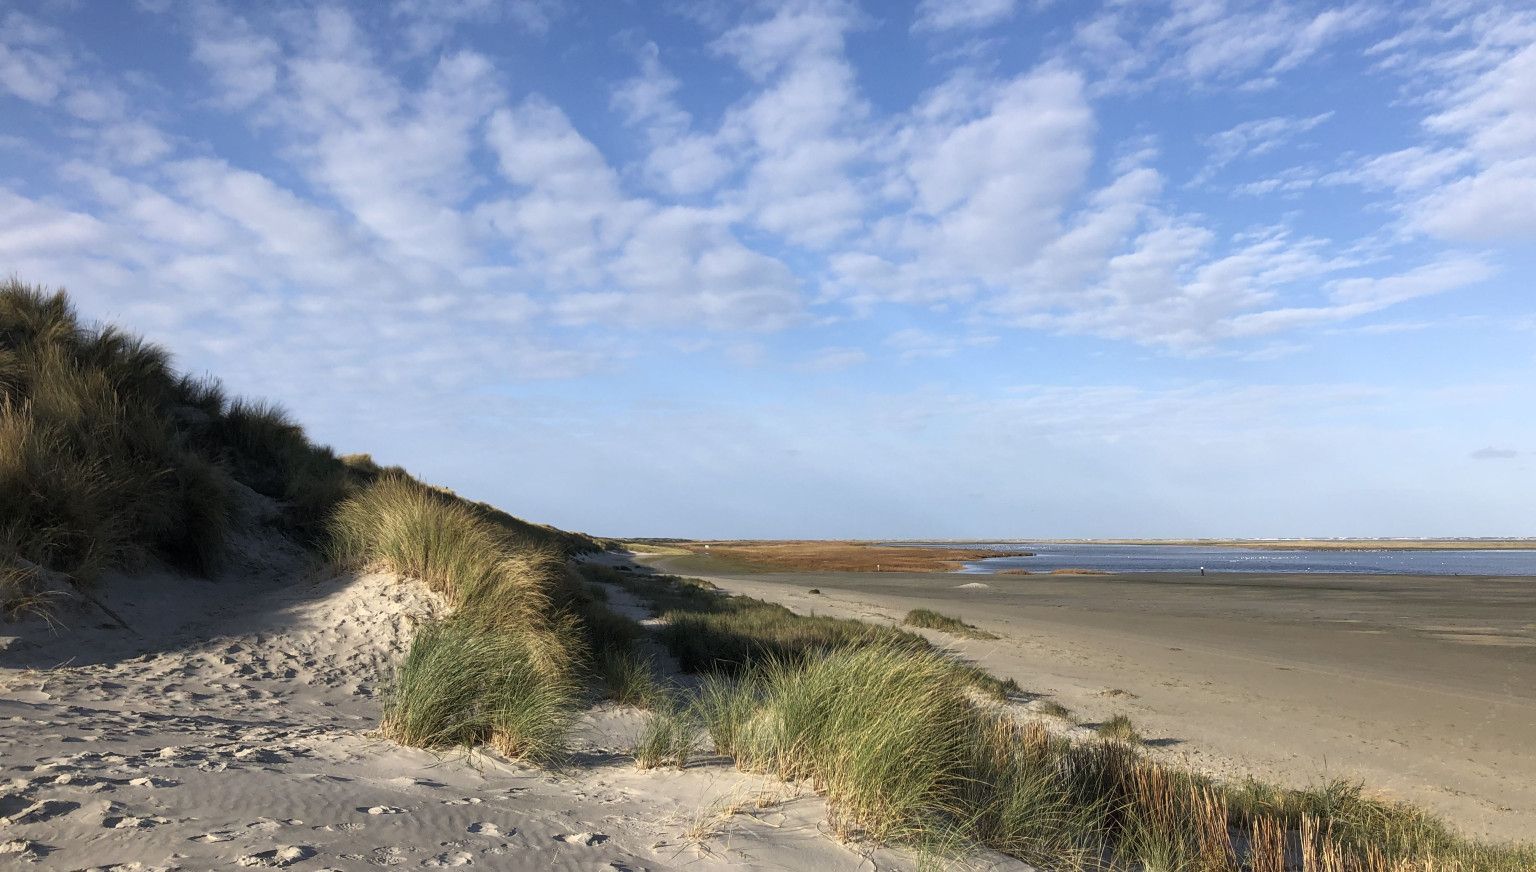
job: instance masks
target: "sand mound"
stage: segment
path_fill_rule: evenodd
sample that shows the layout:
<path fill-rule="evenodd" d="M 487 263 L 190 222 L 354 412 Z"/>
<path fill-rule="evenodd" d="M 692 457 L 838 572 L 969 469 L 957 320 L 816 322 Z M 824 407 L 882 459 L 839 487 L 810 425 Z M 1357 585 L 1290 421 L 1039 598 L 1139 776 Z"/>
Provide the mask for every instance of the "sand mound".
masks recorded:
<path fill-rule="evenodd" d="M 0 626 L 11 640 L 0 648 L 0 823 L 6 833 L 0 856 L 36 861 L 44 868 L 236 869 L 240 868 L 359 869 L 388 866 L 518 869 L 665 868 L 858 868 L 866 860 L 817 833 L 825 804 L 786 785 L 718 766 L 698 766 L 682 772 L 638 772 L 622 758 L 644 718 L 635 710 L 600 705 L 582 718 L 572 766 L 556 774 L 482 754 L 470 760 L 394 745 L 374 735 L 387 678 L 421 622 L 442 612 L 442 604 L 418 583 L 383 574 L 333 574 L 277 542 L 251 536 L 239 544 L 236 564 L 216 583 L 154 573 L 105 579 L 97 594 L 128 629 L 91 610 L 70 611 L 70 630 L 53 635 L 41 622 Z M 746 814 L 720 817 L 716 809 L 767 792 L 784 800 Z M 683 835 L 701 821 L 717 818 L 703 849 Z M 881 850 L 884 868 L 908 864 Z"/>

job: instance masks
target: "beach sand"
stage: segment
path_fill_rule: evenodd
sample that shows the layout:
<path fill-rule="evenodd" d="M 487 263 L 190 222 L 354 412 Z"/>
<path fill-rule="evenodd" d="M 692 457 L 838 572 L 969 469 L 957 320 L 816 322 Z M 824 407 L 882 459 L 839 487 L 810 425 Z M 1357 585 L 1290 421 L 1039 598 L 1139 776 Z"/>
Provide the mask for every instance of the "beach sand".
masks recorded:
<path fill-rule="evenodd" d="M 1015 678 L 1026 691 L 1061 702 L 1089 723 L 1126 712 L 1153 742 L 1154 752 L 1224 777 L 1258 776 L 1301 787 L 1331 776 L 1357 778 L 1388 796 L 1413 801 L 1442 814 L 1467 833 L 1500 839 L 1536 837 L 1536 643 L 1536 579 L 1471 577 L 1132 574 L 1077 576 L 745 571 L 701 556 L 639 557 L 663 571 L 707 578 L 729 591 L 781 602 L 797 611 L 892 622 L 914 608 L 927 608 L 963 619 L 1002 638 L 974 642 L 924 630 L 999 676 Z"/>
<path fill-rule="evenodd" d="M 435 753 L 395 745 L 376 736 L 382 688 L 417 626 L 443 608 L 419 583 L 383 574 L 334 574 L 275 541 L 248 544 L 238 565 L 216 583 L 157 574 L 105 578 L 99 596 L 130 630 L 99 610 L 65 610 L 72 630 L 50 635 L 36 620 L 0 629 L 0 863 L 52 869 L 342 869 L 469 867 L 496 869 L 820 869 L 911 868 L 910 856 L 837 842 L 822 833 L 826 805 L 806 788 L 739 773 L 726 762 L 704 759 L 685 770 L 637 771 L 625 755 L 645 715 L 634 709 L 599 703 L 580 720 L 566 766 L 544 770 L 489 754 Z"/>

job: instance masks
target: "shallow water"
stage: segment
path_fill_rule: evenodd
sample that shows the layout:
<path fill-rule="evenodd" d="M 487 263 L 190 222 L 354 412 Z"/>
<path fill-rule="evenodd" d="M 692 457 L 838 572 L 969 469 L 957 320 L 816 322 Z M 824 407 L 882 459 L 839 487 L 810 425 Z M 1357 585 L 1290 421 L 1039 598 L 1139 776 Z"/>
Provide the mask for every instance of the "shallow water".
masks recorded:
<path fill-rule="evenodd" d="M 990 558 L 967 564 L 964 573 L 993 573 L 1007 569 L 1024 569 L 1033 572 L 1047 572 L 1058 569 L 1081 569 L 1114 572 L 1197 572 L 1202 566 L 1209 572 L 1296 573 L 1346 573 L 1442 575 L 1536 576 L 1536 550 L 1279 550 L 1215 546 L 1022 543 L 942 543 L 959 548 L 989 548 L 1033 551 L 1035 556 Z"/>

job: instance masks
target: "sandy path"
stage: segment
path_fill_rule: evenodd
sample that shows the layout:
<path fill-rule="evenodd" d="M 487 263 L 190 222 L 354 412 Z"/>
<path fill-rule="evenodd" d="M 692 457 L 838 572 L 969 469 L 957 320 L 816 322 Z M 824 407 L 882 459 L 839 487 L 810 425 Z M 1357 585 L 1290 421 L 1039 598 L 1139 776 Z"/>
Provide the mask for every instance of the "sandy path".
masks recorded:
<path fill-rule="evenodd" d="M 704 577 L 730 591 L 780 602 L 796 610 L 895 622 L 910 608 L 930 608 L 962 618 L 1002 636 L 998 641 L 973 641 L 926 633 L 1034 693 L 1058 700 L 1089 723 L 1123 710 L 1155 741 L 1155 752 L 1229 778 L 1251 774 L 1303 787 L 1329 776 L 1357 777 L 1388 794 L 1429 806 L 1471 833 L 1502 839 L 1536 839 L 1536 672 L 1536 583 L 1526 580 L 1233 577 L 1111 576 L 1081 578 L 924 574 L 718 572 L 697 558 L 645 558 L 660 569 Z"/>
<path fill-rule="evenodd" d="M 623 757 L 642 716 L 633 710 L 598 705 L 582 720 L 571 765 L 555 773 L 487 756 L 441 756 L 384 742 L 371 733 L 377 723 L 381 677 L 402 652 L 416 625 L 439 608 L 416 584 L 381 575 L 331 577 L 306 571 L 291 553 L 217 584 L 156 577 L 111 579 L 105 596 L 135 632 L 97 627 L 99 614 L 74 632 L 51 638 L 31 631 L 0 646 L 0 861 L 53 869 L 206 869 L 287 867 L 302 870 L 469 866 L 494 869 L 869 869 L 911 865 L 897 855 L 845 847 L 820 834 L 824 803 L 788 786 L 741 774 L 721 763 L 696 765 L 684 771 L 637 772 Z M 722 805 L 746 804 L 741 814 L 719 817 Z"/>

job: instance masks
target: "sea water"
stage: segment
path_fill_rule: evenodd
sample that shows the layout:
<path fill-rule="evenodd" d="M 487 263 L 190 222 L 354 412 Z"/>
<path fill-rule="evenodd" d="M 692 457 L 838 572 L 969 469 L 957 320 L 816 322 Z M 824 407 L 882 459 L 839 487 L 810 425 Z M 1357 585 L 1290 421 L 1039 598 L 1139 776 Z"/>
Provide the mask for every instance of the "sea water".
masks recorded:
<path fill-rule="evenodd" d="M 1008 569 L 1048 572 L 1058 569 L 1079 569 L 1112 572 L 1197 572 L 1203 567 L 1208 572 L 1320 573 L 1516 576 L 1536 576 L 1536 550 L 1451 549 L 1391 550 L 1270 549 L 1222 546 L 1076 543 L 945 543 L 933 543 L 960 548 L 1034 552 L 1033 556 L 988 558 L 967 564 L 963 571 L 973 573 L 993 573 Z"/>

